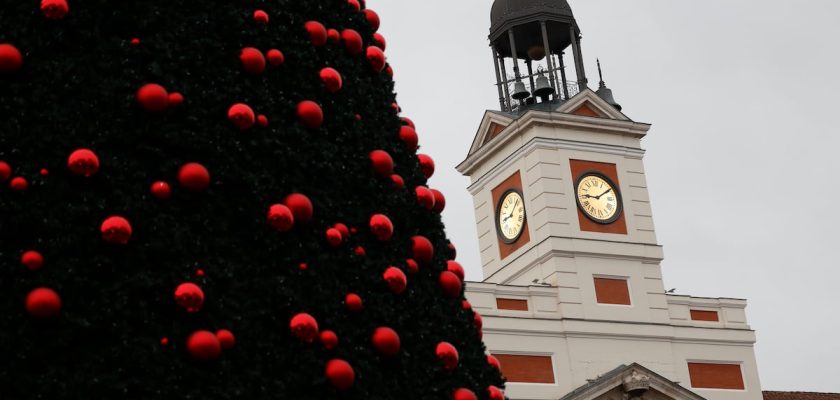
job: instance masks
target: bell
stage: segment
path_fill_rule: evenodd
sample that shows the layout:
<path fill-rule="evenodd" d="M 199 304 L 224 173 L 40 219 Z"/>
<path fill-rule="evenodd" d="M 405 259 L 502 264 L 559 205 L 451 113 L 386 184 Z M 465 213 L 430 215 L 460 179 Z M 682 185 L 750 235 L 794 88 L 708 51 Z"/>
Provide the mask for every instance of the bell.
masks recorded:
<path fill-rule="evenodd" d="M 540 74 L 536 81 L 536 88 L 534 92 L 534 95 L 541 98 L 546 97 L 555 93 L 554 88 L 552 88 L 547 77 L 546 78 L 544 74 Z"/>
<path fill-rule="evenodd" d="M 517 100 L 521 100 L 530 97 L 530 93 L 526 88 L 524 83 L 521 81 L 517 81 L 514 86 L 514 89 L 511 97 Z"/>

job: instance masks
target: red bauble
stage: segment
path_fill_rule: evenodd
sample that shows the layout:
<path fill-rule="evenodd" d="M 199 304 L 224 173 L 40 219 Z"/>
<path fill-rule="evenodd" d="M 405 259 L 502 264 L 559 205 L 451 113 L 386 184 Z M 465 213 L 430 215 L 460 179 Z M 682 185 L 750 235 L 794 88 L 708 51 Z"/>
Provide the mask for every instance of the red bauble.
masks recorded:
<path fill-rule="evenodd" d="M 437 357 L 441 362 L 446 370 L 452 370 L 456 368 L 458 364 L 459 360 L 459 355 L 457 349 L 451 344 L 447 342 L 440 342 L 436 348 L 436 353 Z"/>
<path fill-rule="evenodd" d="M 389 357 L 396 356 L 400 350 L 400 339 L 398 334 L 393 329 L 386 327 L 377 327 L 372 336 L 372 342 L 375 349 L 382 355 Z"/>
<path fill-rule="evenodd" d="M 162 181 L 157 181 L 152 184 L 150 190 L 153 196 L 158 199 L 163 200 L 169 199 L 171 196 L 171 187 L 168 182 Z"/>
<path fill-rule="evenodd" d="M 81 176 L 88 177 L 98 172 L 100 165 L 99 159 L 95 153 L 88 149 L 78 149 L 71 153 L 68 159 L 68 168 L 75 174 Z"/>
<path fill-rule="evenodd" d="M 411 127 L 412 129 L 416 129 L 416 125 L 415 124 L 412 120 L 407 117 L 400 117 L 401 121 L 406 125 Z"/>
<path fill-rule="evenodd" d="M 294 193 L 289 195 L 285 198 L 284 203 L 292 212 L 295 222 L 306 223 L 312 219 L 314 212 L 314 208 L 312 203 L 308 197 L 302 194 Z"/>
<path fill-rule="evenodd" d="M 100 228 L 102 237 L 108 243 L 124 245 L 128 243 L 132 234 L 132 228 L 128 220 L 119 216 L 113 216 L 108 218 L 102 223 Z"/>
<path fill-rule="evenodd" d="M 170 106 L 178 106 L 182 104 L 184 100 L 184 96 L 181 93 L 177 92 L 172 92 L 174 93 L 170 93 L 168 97 L 168 101 Z"/>
<path fill-rule="evenodd" d="M 10 181 L 9 186 L 11 191 L 18 192 L 22 192 L 27 190 L 29 186 L 28 182 L 25 178 L 21 177 L 15 177 Z"/>
<path fill-rule="evenodd" d="M 277 66 L 282 65 L 285 61 L 285 56 L 280 50 L 276 49 L 270 49 L 266 54 L 267 59 L 269 63 L 273 66 Z"/>
<path fill-rule="evenodd" d="M 406 290 L 407 286 L 407 278 L 405 274 L 399 268 L 393 267 L 389 267 L 383 274 L 383 278 L 392 292 L 396 294 L 401 294 Z"/>
<path fill-rule="evenodd" d="M 457 258 L 457 251 L 456 247 L 453 243 L 449 242 L 447 246 L 450 251 L 450 257 L 453 259 Z"/>
<path fill-rule="evenodd" d="M 328 361 L 325 368 L 325 375 L 327 379 L 331 384 L 335 388 L 342 391 L 350 389 L 353 386 L 355 378 L 355 374 L 351 365 L 346 361 L 339 359 L 333 359 Z"/>
<path fill-rule="evenodd" d="M 305 313 L 299 313 L 292 318 L 290 324 L 290 328 L 293 334 L 298 338 L 308 343 L 312 343 L 318 336 L 319 331 L 316 319 L 310 315 Z"/>
<path fill-rule="evenodd" d="M 415 191 L 417 201 L 421 206 L 431 211 L 434 208 L 435 204 L 434 194 L 427 187 L 421 186 L 416 186 Z"/>
<path fill-rule="evenodd" d="M 297 106 L 297 115 L 300 121 L 306 126 L 314 129 L 318 128 L 323 124 L 324 116 L 321 106 L 313 101 L 306 100 L 300 102 Z"/>
<path fill-rule="evenodd" d="M 434 249 L 432 244 L 426 237 L 417 235 L 411 238 L 412 242 L 412 258 L 418 261 L 422 264 L 429 264 L 432 260 L 434 253 Z"/>
<path fill-rule="evenodd" d="M 199 192 L 206 190 L 210 184 L 210 175 L 208 170 L 202 165 L 194 162 L 185 164 L 181 167 L 178 174 L 178 178 L 180 185 L 190 191 Z"/>
<path fill-rule="evenodd" d="M 370 9 L 365 9 L 364 12 L 365 16 L 374 32 L 378 30 L 380 26 L 380 19 L 377 13 L 374 11 Z"/>
<path fill-rule="evenodd" d="M 384 36 L 377 32 L 378 33 L 374 33 L 373 38 L 375 45 L 381 49 L 383 51 L 387 50 L 386 49 L 386 41 L 384 37 Z"/>
<path fill-rule="evenodd" d="M 204 330 L 200 330 L 191 334 L 187 341 L 187 348 L 191 356 L 195 359 L 201 361 L 211 361 L 216 359 L 221 355 L 222 347 L 220 341 L 214 333 Z"/>
<path fill-rule="evenodd" d="M 405 189 L 405 183 L 402 177 L 399 175 L 393 174 L 395 175 L 391 175 L 391 179 L 394 185 L 398 190 L 402 190 Z"/>
<path fill-rule="evenodd" d="M 203 291 L 198 285 L 188 282 L 179 285 L 176 289 L 174 293 L 175 302 L 189 313 L 196 313 L 202 308 L 205 299 Z"/>
<path fill-rule="evenodd" d="M 495 356 L 491 355 L 487 355 L 487 360 L 488 364 L 496 369 L 500 372 L 501 372 L 501 364 L 500 362 Z"/>
<path fill-rule="evenodd" d="M 253 18 L 256 23 L 259 24 L 267 24 L 269 21 L 269 16 L 265 11 L 261 10 L 255 10 L 253 14 Z"/>
<path fill-rule="evenodd" d="M 138 38 L 133 38 L 130 40 L 130 44 L 134 46 L 136 46 L 140 44 L 141 42 L 142 41 Z"/>
<path fill-rule="evenodd" d="M 390 65 L 388 65 L 385 70 L 389 77 L 392 78 L 394 74 L 393 69 Z"/>
<path fill-rule="evenodd" d="M 242 103 L 237 103 L 230 107 L 227 114 L 229 120 L 238 127 L 243 130 L 253 127 L 256 121 L 256 115 L 252 108 L 246 104 Z"/>
<path fill-rule="evenodd" d="M 167 91 L 163 86 L 156 84 L 145 84 L 136 92 L 136 99 L 145 110 L 159 112 L 166 110 L 169 105 L 169 96 Z"/>
<path fill-rule="evenodd" d="M 394 163 L 392 158 L 389 153 L 383 150 L 374 150 L 369 153 L 369 158 L 372 164 L 374 172 L 378 175 L 382 177 L 388 177 L 392 175 L 394 170 Z"/>
<path fill-rule="evenodd" d="M 392 102 L 391 104 L 391 108 L 393 109 L 395 113 L 399 114 L 401 112 L 401 108 L 396 102 Z"/>
<path fill-rule="evenodd" d="M 49 176 L 49 170 L 45 168 L 42 168 L 39 172 L 40 175 L 45 177 L 48 176 Z M 1 182 L 3 180 L 1 179 L 0 179 Z"/>
<path fill-rule="evenodd" d="M 288 207 L 282 204 L 275 204 L 270 207 L 267 217 L 269 222 L 273 228 L 281 232 L 287 232 L 294 226 L 294 216 L 292 210 Z"/>
<path fill-rule="evenodd" d="M 349 311 L 354 312 L 360 312 L 363 308 L 363 302 L 361 297 L 356 294 L 351 293 L 346 296 L 345 301 L 346 306 Z"/>
<path fill-rule="evenodd" d="M 349 238 L 351 233 L 349 229 L 346 224 L 340 223 L 336 223 L 333 227 L 341 233 L 342 238 L 346 239 Z"/>
<path fill-rule="evenodd" d="M 325 349 L 330 350 L 334 349 L 338 344 L 338 338 L 335 332 L 329 330 L 325 330 L 320 333 L 319 337 L 321 342 Z"/>
<path fill-rule="evenodd" d="M 38 318 L 50 318 L 58 315 L 61 309 L 62 305 L 60 297 L 54 290 L 44 287 L 33 289 L 27 296 L 25 302 L 25 307 L 30 316 Z"/>
<path fill-rule="evenodd" d="M 474 392 L 468 389 L 464 388 L 459 388 L 453 392 L 452 400 L 476 400 L 478 399 Z"/>
<path fill-rule="evenodd" d="M 338 92 L 342 87 L 342 78 L 339 72 L 332 68 L 327 67 L 322 69 L 319 74 L 322 81 L 329 92 L 334 93 Z"/>
<path fill-rule="evenodd" d="M 382 72 L 385 67 L 386 63 L 386 59 L 384 54 L 380 48 L 373 46 L 369 46 L 366 52 L 369 63 L 372 69 L 377 73 Z"/>
<path fill-rule="evenodd" d="M 6 181 L 10 178 L 12 173 L 12 169 L 10 165 L 4 161 L 0 161 L 0 183 L 2 183 Z"/>
<path fill-rule="evenodd" d="M 226 329 L 222 329 L 217 331 L 215 335 L 219 342 L 222 349 L 227 350 L 233 348 L 235 344 L 235 337 L 231 331 Z"/>
<path fill-rule="evenodd" d="M 323 24 L 319 22 L 315 21 L 309 21 L 305 23 L 304 27 L 307 32 L 309 38 L 313 45 L 317 47 L 324 46 L 327 42 L 328 36 L 327 31 Z"/>
<path fill-rule="evenodd" d="M 29 269 L 29 270 L 34 271 L 41 269 L 43 267 L 44 261 L 42 254 L 37 251 L 31 250 L 23 253 L 21 257 L 21 263 Z"/>
<path fill-rule="evenodd" d="M 357 246 L 354 250 L 354 254 L 360 257 L 362 257 L 366 256 L 366 252 L 363 246 Z"/>
<path fill-rule="evenodd" d="M 505 400 L 504 394 L 502 390 L 501 391 L 498 387 L 490 385 L 492 386 L 488 386 L 487 392 L 488 394 L 488 399 L 491 400 Z"/>
<path fill-rule="evenodd" d="M 40 8 L 44 16 L 48 19 L 57 20 L 62 19 L 66 16 L 69 11 L 69 7 L 66 0 L 42 0 L 41 3 Z"/>
<path fill-rule="evenodd" d="M 248 72 L 255 75 L 261 74 L 265 70 L 266 64 L 266 59 L 261 51 L 252 47 L 246 47 L 241 50 L 240 55 L 240 60 L 244 69 Z"/>
<path fill-rule="evenodd" d="M 438 190 L 434 189 L 430 189 L 433 195 L 434 199 L 434 205 L 433 210 L 437 213 L 442 213 L 445 208 L 446 202 L 444 195 Z"/>
<path fill-rule="evenodd" d="M 269 125 L 269 121 L 267 117 L 265 115 L 261 114 L 260 113 L 257 117 L 257 124 L 261 127 L 266 127 Z"/>
<path fill-rule="evenodd" d="M 477 330 L 481 331 L 483 327 L 483 319 L 481 315 L 477 312 L 474 312 L 474 326 L 475 326 Z"/>
<path fill-rule="evenodd" d="M 330 43 L 335 44 L 339 43 L 341 39 L 340 33 L 335 29 L 328 29 L 327 33 L 328 35 L 328 39 Z"/>
<path fill-rule="evenodd" d="M 418 136 L 416 132 L 413 127 L 407 126 L 402 126 L 399 133 L 399 137 L 406 145 L 411 151 L 416 151 L 419 141 Z"/>
<path fill-rule="evenodd" d="M 415 260 L 411 259 L 407 259 L 406 262 L 406 266 L 410 273 L 415 274 L 419 272 L 419 266 L 417 262 Z"/>
<path fill-rule="evenodd" d="M 355 56 L 361 54 L 363 50 L 363 40 L 361 36 L 357 31 L 350 29 L 346 29 L 341 32 L 341 37 L 344 42 L 345 47 L 350 54 Z"/>
<path fill-rule="evenodd" d="M 449 298 L 456 298 L 460 296 L 462 287 L 462 283 L 458 276 L 453 273 L 449 271 L 442 271 L 439 276 L 439 284 L 445 296 Z"/>
<path fill-rule="evenodd" d="M 352 7 L 357 11 L 359 11 L 361 10 L 361 6 L 358 0 L 348 0 L 348 4 Z"/>
<path fill-rule="evenodd" d="M 23 62 L 23 58 L 21 52 L 14 46 L 3 42 L 0 46 L 0 73 L 10 73 L 18 71 L 21 67 Z"/>
<path fill-rule="evenodd" d="M 461 265 L 461 264 L 456 261 L 452 260 L 448 260 L 450 261 L 447 261 L 447 269 L 448 271 L 453 273 L 463 282 L 465 278 L 465 274 L 464 269 Z"/>
<path fill-rule="evenodd" d="M 464 299 L 463 301 L 462 299 L 462 309 L 467 310 L 472 310 L 472 306 L 470 302 L 468 300 Z"/>
<path fill-rule="evenodd" d="M 433 160 L 430 156 L 423 154 L 418 154 L 417 157 L 423 174 L 428 180 L 434 174 L 435 168 L 435 164 Z"/>
<path fill-rule="evenodd" d="M 342 235 L 340 231 L 334 228 L 329 228 L 326 232 L 326 239 L 329 245 L 335 247 L 341 245 L 342 241 Z"/>
<path fill-rule="evenodd" d="M 394 231 L 394 227 L 392 222 L 386 215 L 380 214 L 376 214 L 371 217 L 370 222 L 370 228 L 372 233 L 377 239 L 381 241 L 385 241 L 390 240 L 393 235 Z"/>

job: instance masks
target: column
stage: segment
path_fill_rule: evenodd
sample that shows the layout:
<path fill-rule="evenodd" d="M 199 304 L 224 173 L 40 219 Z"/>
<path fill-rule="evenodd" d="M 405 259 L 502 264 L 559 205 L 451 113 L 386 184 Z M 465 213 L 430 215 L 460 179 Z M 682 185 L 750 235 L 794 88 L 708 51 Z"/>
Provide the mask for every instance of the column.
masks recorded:
<path fill-rule="evenodd" d="M 500 109 L 503 111 L 508 111 L 505 107 L 505 98 L 504 93 L 502 87 L 502 81 L 499 66 L 499 59 L 495 49 L 491 44 L 491 51 L 494 64 L 495 71 L 497 82 L 498 96 L 499 94 Z M 506 76 L 505 79 L 506 82 Z"/>

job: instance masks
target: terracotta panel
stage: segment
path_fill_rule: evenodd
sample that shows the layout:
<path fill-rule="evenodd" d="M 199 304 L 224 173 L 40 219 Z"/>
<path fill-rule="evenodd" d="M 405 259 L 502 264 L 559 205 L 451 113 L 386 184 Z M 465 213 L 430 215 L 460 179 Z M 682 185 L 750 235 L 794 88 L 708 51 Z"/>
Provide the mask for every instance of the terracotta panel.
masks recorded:
<path fill-rule="evenodd" d="M 579 160 L 570 160 L 570 163 L 573 181 L 572 185 L 576 184 L 579 177 L 587 172 L 598 172 L 606 176 L 621 190 L 622 190 L 618 177 L 617 170 L 615 164 L 603 163 Z M 627 235 L 627 230 L 624 207 L 622 207 L 621 215 L 617 220 L 610 224 L 600 224 L 593 221 L 586 217 L 579 207 L 576 207 L 581 231 L 605 233 L 618 234 Z M 576 193 L 576 188 L 572 187 L 572 193 Z M 622 199 L 624 194 L 622 191 Z"/>
<path fill-rule="evenodd" d="M 509 382 L 530 383 L 542 383 L 551 384 L 555 383 L 551 356 L 535 356 L 515 355 L 493 354 L 500 362 L 503 374 Z"/>
<path fill-rule="evenodd" d="M 603 304 L 631 305 L 631 301 L 627 279 L 601 278 L 596 277 L 594 280 L 597 303 Z"/>
<path fill-rule="evenodd" d="M 718 312 L 714 311 L 696 310 L 690 310 L 691 319 L 697 321 L 706 321 L 719 322 L 719 317 Z"/>
<path fill-rule="evenodd" d="M 520 172 L 516 172 L 492 190 L 493 212 L 492 216 L 493 220 L 494 232 L 496 229 L 497 220 L 496 213 L 496 209 L 503 194 L 510 189 L 515 189 L 522 193 L 524 200 L 526 197 L 523 190 Z M 509 244 L 505 243 L 496 231 L 498 244 L 500 251 L 500 258 L 504 259 L 517 250 L 521 248 L 530 241 L 528 225 L 528 209 L 526 204 L 526 218 L 522 234 L 516 242 Z"/>
<path fill-rule="evenodd" d="M 692 388 L 720 389 L 743 390 L 745 389 L 743 378 L 740 365 L 736 364 L 695 363 L 688 362 L 688 365 Z"/>
<path fill-rule="evenodd" d="M 491 123 L 489 129 L 488 128 L 489 133 L 486 137 L 484 144 L 485 144 L 491 141 L 501 133 L 501 132 L 507 127 L 496 123 Z"/>
<path fill-rule="evenodd" d="M 583 116 L 596 117 L 601 118 L 603 116 L 592 108 L 588 103 L 584 103 L 578 108 L 571 113 L 573 114 Z"/>
<path fill-rule="evenodd" d="M 527 300 L 497 298 L 496 301 L 497 305 L 497 309 L 502 310 L 524 311 L 528 311 L 528 305 Z"/>

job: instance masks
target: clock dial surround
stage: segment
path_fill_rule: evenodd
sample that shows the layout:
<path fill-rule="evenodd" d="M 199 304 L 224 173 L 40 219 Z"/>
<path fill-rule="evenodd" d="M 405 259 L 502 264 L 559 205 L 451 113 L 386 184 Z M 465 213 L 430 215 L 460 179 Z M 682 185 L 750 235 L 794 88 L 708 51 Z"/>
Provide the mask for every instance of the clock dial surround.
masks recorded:
<path fill-rule="evenodd" d="M 617 185 L 607 176 L 599 172 L 593 171 L 589 171 L 580 175 L 575 184 L 576 202 L 578 207 L 587 218 L 596 223 L 606 225 L 614 223 L 621 217 L 623 210 L 621 194 Z"/>
<path fill-rule="evenodd" d="M 525 230 L 527 219 L 524 201 L 522 194 L 517 189 L 509 189 L 503 193 L 499 200 L 496 209 L 495 217 L 498 236 L 503 243 L 510 244 L 517 242 Z"/>

